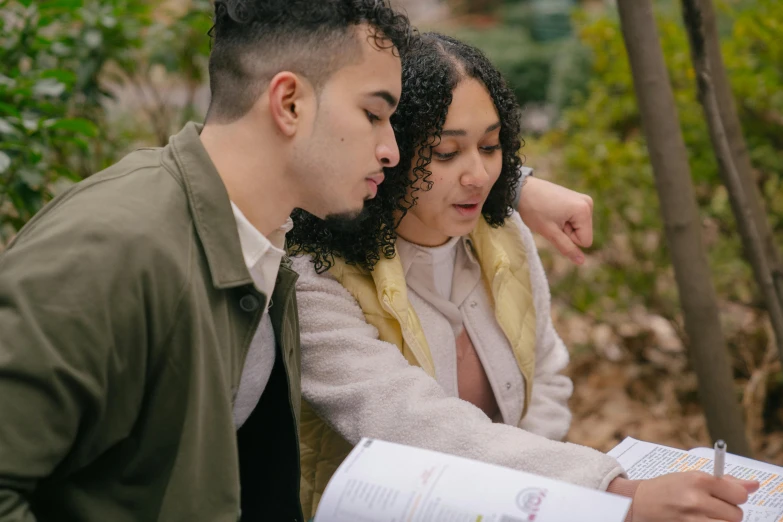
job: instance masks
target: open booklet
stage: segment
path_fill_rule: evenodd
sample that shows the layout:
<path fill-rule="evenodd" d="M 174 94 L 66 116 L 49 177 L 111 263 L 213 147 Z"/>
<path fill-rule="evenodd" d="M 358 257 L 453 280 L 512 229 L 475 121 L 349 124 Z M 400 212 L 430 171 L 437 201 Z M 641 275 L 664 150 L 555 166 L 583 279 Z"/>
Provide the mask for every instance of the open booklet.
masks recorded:
<path fill-rule="evenodd" d="M 710 448 L 697 448 L 687 451 L 637 440 L 629 437 L 610 451 L 609 455 L 615 457 L 626 470 L 630 479 L 647 479 L 674 472 L 698 470 L 708 473 L 713 473 L 714 450 Z M 759 491 L 751 495 L 747 503 L 741 507 L 745 515 L 742 522 L 778 522 L 783 520 L 783 468 L 751 459 L 726 453 L 724 473 L 739 478 L 751 480 L 758 480 L 761 484 Z"/>
<path fill-rule="evenodd" d="M 514 470 L 441 453 L 366 438 L 361 440 L 339 468 L 329 483 L 319 505 L 314 522 L 574 522 L 622 522 L 630 505 L 630 499 L 553 480 Z"/>

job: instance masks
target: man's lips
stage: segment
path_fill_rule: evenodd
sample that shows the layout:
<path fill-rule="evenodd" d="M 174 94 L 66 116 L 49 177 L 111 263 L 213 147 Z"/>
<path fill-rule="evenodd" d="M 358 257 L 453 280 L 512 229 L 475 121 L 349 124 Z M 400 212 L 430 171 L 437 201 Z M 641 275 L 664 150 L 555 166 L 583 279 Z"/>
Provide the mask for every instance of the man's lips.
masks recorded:
<path fill-rule="evenodd" d="M 374 175 L 367 177 L 366 179 L 376 184 L 376 185 L 380 185 L 384 180 L 385 179 L 385 175 L 381 172 Z"/>

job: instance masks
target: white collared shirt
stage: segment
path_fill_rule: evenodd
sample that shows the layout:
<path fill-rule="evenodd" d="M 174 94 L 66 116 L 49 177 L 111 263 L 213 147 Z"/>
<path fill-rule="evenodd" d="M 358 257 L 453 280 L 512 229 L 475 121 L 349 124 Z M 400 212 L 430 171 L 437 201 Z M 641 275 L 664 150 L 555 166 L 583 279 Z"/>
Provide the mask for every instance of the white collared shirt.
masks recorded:
<path fill-rule="evenodd" d="M 238 207 L 232 202 L 232 208 L 237 225 L 241 248 L 245 262 L 257 290 L 263 293 L 267 299 L 266 307 L 257 331 L 252 340 L 247 354 L 234 404 L 233 413 L 235 428 L 239 429 L 255 408 L 265 388 L 274 365 L 276 349 L 274 333 L 269 315 L 267 311 L 271 303 L 271 298 L 281 261 L 284 256 L 285 235 L 294 225 L 290 218 L 284 225 L 277 229 L 267 238 L 250 223 Z"/>

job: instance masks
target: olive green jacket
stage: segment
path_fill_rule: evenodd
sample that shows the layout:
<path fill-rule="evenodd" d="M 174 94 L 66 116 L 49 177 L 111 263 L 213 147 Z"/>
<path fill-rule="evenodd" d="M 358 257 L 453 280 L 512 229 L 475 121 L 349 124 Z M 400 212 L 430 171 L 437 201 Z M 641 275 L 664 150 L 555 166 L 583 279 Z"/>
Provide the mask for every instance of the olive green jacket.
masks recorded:
<path fill-rule="evenodd" d="M 20 521 L 141 522 L 235 522 L 243 511 L 242 520 L 302 520 L 298 499 L 299 463 L 297 435 L 300 404 L 300 363 L 298 321 L 294 289 L 296 276 L 283 261 L 275 289 L 270 313 L 277 340 L 278 359 L 261 402 L 239 432 L 233 427 L 232 405 L 249 345 L 259 322 L 267 297 L 255 290 L 241 252 L 236 224 L 224 185 L 199 139 L 199 126 L 189 123 L 166 147 L 135 151 L 108 169 L 74 186 L 35 216 L 0 257 L 0 522 Z"/>

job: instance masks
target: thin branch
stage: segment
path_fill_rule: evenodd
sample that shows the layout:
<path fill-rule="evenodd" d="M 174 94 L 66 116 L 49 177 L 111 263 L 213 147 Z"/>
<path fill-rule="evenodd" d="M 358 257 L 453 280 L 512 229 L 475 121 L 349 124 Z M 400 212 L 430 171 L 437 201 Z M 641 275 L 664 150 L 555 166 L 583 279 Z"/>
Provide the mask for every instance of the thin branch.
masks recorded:
<path fill-rule="evenodd" d="M 771 268 L 768 262 L 756 221 L 748 199 L 751 195 L 746 194 L 734 160 L 721 115 L 712 79 L 710 63 L 705 44 L 702 10 L 698 0 L 683 0 L 683 13 L 691 47 L 698 88 L 698 96 L 704 110 L 714 151 L 728 188 L 739 210 L 735 215 L 740 233 L 745 240 L 747 254 L 766 305 L 775 335 L 779 357 L 783 362 L 783 307 L 777 293 Z"/>

